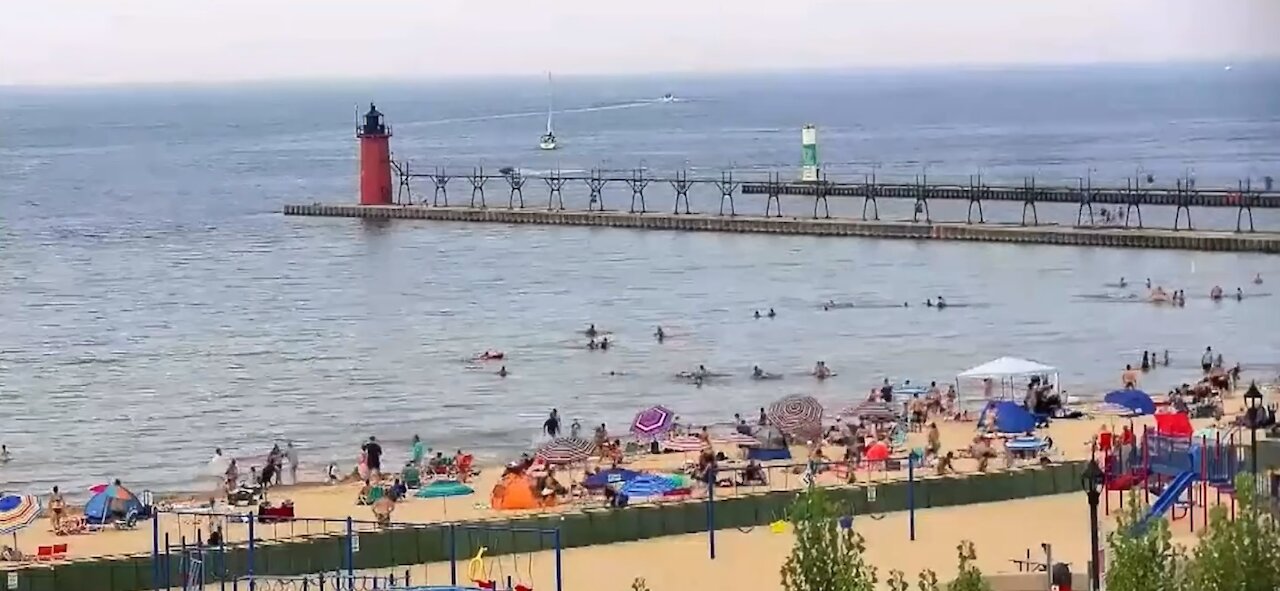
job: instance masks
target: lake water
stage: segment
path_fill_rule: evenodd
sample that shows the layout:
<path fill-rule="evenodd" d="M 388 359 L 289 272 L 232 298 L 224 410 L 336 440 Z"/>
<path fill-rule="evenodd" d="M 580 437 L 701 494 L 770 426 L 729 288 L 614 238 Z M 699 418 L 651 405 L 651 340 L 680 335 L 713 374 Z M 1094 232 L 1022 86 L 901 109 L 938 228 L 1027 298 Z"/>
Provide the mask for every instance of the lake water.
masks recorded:
<path fill-rule="evenodd" d="M 1002 355 L 1025 356 L 1061 367 L 1064 388 L 1081 396 L 1106 392 L 1143 349 L 1170 349 L 1175 367 L 1151 373 L 1143 385 L 1160 390 L 1190 377 L 1206 344 L 1273 378 L 1280 346 L 1275 297 L 1214 304 L 1203 297 L 1214 284 L 1252 294 L 1280 288 L 1280 258 L 1259 255 L 632 231 L 603 229 L 288 218 L 277 213 L 283 203 L 355 200 L 354 104 L 376 100 L 394 127 L 393 150 L 418 168 L 518 165 L 530 170 L 646 167 L 714 175 L 719 168 L 796 170 L 800 125 L 819 125 L 821 158 L 833 177 L 878 168 L 881 178 L 918 174 L 961 182 L 980 169 L 992 182 L 1038 175 L 1046 184 L 1091 174 L 1097 184 L 1117 183 L 1140 168 L 1164 183 L 1193 170 L 1200 187 L 1280 173 L 1280 66 L 1259 64 L 1235 67 L 1089 68 L 986 72 L 888 72 L 778 76 L 569 79 L 556 83 L 558 151 L 537 151 L 547 91 L 539 79 L 403 84 L 0 90 L 0 439 L 16 457 L 0 469 L 2 488 L 43 492 L 56 483 L 73 492 L 111 477 L 158 490 L 187 490 L 216 446 L 241 455 L 263 455 L 273 438 L 296 440 L 311 471 L 334 459 L 350 467 L 360 440 L 376 433 L 398 458 L 414 433 L 443 450 L 466 446 L 493 460 L 527 449 L 548 408 L 620 431 L 643 405 L 665 403 L 690 420 L 715 422 L 794 392 L 814 393 L 834 410 L 855 402 L 883 378 L 947 382 L 961 370 Z M 1185 309 L 1086 301 L 1121 276 L 1188 291 Z M 697 389 L 670 377 L 699 364 L 737 377 Z M 506 380 L 463 360 L 490 347 L 508 352 Z M 615 334 L 609 352 L 587 352 L 580 332 L 589 322 Z M 821 310 L 827 300 L 912 304 L 911 308 Z M 1234 227 L 1234 210 L 1195 211 L 1198 226 Z M 820 358 L 840 374 L 822 385 L 803 375 Z M 777 383 L 746 380 L 752 364 L 791 375 Z M 1075 207 L 1041 208 L 1044 220 L 1074 221 Z M 934 218 L 963 219 L 964 203 L 938 204 Z M 909 201 L 885 201 L 884 218 L 909 217 Z M 989 206 L 989 218 L 1017 220 L 1019 205 Z M 1172 209 L 1144 210 L 1148 225 L 1172 223 Z M 940 294 L 960 305 L 941 312 L 918 305 Z M 650 208 L 670 208 L 669 190 L 650 189 Z M 611 206 L 627 205 L 629 190 L 615 186 L 605 196 Z M 1280 230 L 1280 215 L 1257 212 L 1259 227 Z M 713 210 L 717 195 L 696 194 L 694 209 Z M 763 199 L 739 198 L 739 211 L 763 210 Z M 649 336 L 659 323 L 673 336 L 660 346 Z M 778 318 L 754 320 L 751 312 L 771 307 Z M 545 191 L 530 188 L 528 201 L 545 204 Z M 566 200 L 583 204 L 586 192 L 576 186 Z M 681 99 L 673 104 L 653 100 L 668 91 Z M 862 204 L 833 201 L 846 214 Z M 456 181 L 452 200 L 470 196 Z M 785 202 L 798 215 L 811 205 Z"/>

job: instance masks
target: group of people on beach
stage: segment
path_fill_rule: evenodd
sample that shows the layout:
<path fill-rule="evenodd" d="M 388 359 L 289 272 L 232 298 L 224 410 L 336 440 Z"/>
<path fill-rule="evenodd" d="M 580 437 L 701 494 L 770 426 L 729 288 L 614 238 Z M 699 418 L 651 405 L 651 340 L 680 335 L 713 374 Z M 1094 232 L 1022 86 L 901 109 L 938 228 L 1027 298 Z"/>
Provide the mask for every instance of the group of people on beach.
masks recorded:
<path fill-rule="evenodd" d="M 221 477 L 222 490 L 229 496 L 243 488 L 250 488 L 264 490 L 273 486 L 283 485 L 286 463 L 288 470 L 290 484 L 298 484 L 298 451 L 291 441 L 287 441 L 282 449 L 278 442 L 273 445 L 263 461 L 261 469 L 256 465 L 250 466 L 248 474 L 242 473 L 239 460 L 225 456 L 221 448 L 216 448 L 209 464 L 212 473 Z"/>

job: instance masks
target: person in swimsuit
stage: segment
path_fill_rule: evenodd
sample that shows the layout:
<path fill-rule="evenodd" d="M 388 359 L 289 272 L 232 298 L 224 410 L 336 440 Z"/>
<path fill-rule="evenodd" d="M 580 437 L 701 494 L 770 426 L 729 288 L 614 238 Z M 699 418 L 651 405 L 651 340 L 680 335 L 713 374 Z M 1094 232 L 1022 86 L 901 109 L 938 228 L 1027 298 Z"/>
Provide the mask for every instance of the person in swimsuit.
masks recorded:
<path fill-rule="evenodd" d="M 764 379 L 764 373 L 762 369 L 757 365 L 753 366 L 752 375 L 753 379 Z"/>
<path fill-rule="evenodd" d="M 663 342 L 665 338 L 665 334 L 661 326 L 658 326 L 655 331 L 654 335 L 656 339 L 659 343 Z"/>
<path fill-rule="evenodd" d="M 546 435 L 555 438 L 560 432 L 560 419 L 557 409 L 553 408 L 550 413 L 547 419 L 544 421 L 543 430 Z"/>
<path fill-rule="evenodd" d="M 500 377 L 506 377 L 510 374 L 506 368 L 504 364 L 496 374 Z"/>
<path fill-rule="evenodd" d="M 595 337 L 598 333 L 598 332 L 594 324 L 590 324 L 588 328 L 585 332 L 586 336 Z"/>
<path fill-rule="evenodd" d="M 776 317 L 776 313 L 773 308 L 770 308 L 767 314 L 769 318 L 773 318 Z"/>

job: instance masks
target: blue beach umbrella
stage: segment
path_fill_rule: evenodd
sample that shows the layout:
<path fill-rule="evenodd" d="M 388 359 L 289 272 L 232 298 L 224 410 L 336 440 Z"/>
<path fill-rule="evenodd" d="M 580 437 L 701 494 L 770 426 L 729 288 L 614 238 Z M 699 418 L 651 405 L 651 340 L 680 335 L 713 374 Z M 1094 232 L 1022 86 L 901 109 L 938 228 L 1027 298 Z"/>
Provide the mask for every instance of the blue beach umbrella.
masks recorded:
<path fill-rule="evenodd" d="M 1147 415 L 1154 414 L 1155 410 L 1155 406 L 1154 402 L 1148 394 L 1140 390 L 1131 389 L 1113 391 L 1105 395 L 1104 400 L 1105 403 L 1113 404 L 1127 408 L 1138 415 Z"/>
<path fill-rule="evenodd" d="M 660 496 L 676 489 L 677 485 L 671 479 L 656 475 L 642 474 L 627 482 L 622 487 L 619 492 L 633 498 L 642 497 Z"/>
<path fill-rule="evenodd" d="M 641 473 L 635 471 L 617 468 L 600 471 L 585 478 L 583 482 L 584 487 L 590 489 L 596 489 L 601 488 L 610 484 L 615 484 L 627 482 L 641 475 Z"/>

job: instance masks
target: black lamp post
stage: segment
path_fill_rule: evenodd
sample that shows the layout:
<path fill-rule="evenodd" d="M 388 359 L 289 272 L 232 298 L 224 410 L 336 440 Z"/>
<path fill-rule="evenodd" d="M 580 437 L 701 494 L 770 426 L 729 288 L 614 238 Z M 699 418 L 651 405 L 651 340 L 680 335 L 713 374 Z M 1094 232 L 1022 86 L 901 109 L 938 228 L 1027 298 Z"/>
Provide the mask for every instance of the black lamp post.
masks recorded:
<path fill-rule="evenodd" d="M 1095 590 L 1100 589 L 1100 558 L 1098 512 L 1098 507 L 1101 495 L 1101 488 L 1103 484 L 1103 472 L 1095 459 L 1091 459 L 1087 465 L 1082 475 L 1081 480 L 1082 487 L 1087 496 L 1090 510 L 1090 516 L 1091 558 L 1089 562 L 1090 568 L 1089 572 L 1091 589 Z"/>
<path fill-rule="evenodd" d="M 1251 473 L 1255 480 L 1258 473 L 1256 429 L 1261 415 L 1264 398 L 1254 380 L 1244 395 L 1244 399 L 1248 409 L 1247 414 L 1251 436 L 1250 441 Z"/>

